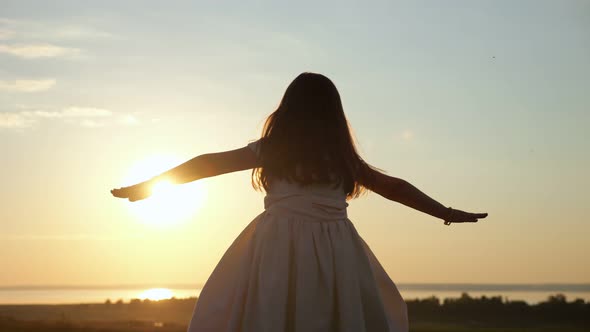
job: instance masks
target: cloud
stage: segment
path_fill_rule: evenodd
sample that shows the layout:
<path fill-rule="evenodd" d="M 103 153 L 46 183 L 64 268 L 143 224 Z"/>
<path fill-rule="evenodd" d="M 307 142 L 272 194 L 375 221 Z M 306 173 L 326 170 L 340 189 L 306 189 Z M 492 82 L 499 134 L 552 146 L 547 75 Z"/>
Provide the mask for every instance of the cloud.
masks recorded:
<path fill-rule="evenodd" d="M 135 125 L 139 124 L 139 121 L 137 117 L 129 114 L 129 115 L 120 116 L 118 121 L 120 124 L 127 125 Z"/>
<path fill-rule="evenodd" d="M 96 128 L 117 125 L 129 126 L 136 125 L 140 123 L 139 119 L 134 115 L 130 114 L 116 114 L 109 110 L 100 108 L 84 107 L 68 107 L 60 110 L 50 111 L 52 110 L 26 110 L 15 112 L 0 112 L 0 128 L 11 129 L 16 129 L 29 128 L 33 127 L 42 121 L 53 120 L 57 120 L 69 124 L 77 125 L 87 128 Z"/>
<path fill-rule="evenodd" d="M 80 50 L 75 48 L 68 48 L 50 44 L 18 44 L 16 45 L 0 44 L 0 53 L 7 54 L 27 59 L 54 57 L 65 57 L 72 58 L 80 55 Z"/>
<path fill-rule="evenodd" d="M 104 31 L 100 31 L 89 27 L 75 26 L 63 26 L 55 29 L 52 35 L 58 39 L 77 40 L 100 39 L 112 39 L 118 37 L 110 33 Z"/>
<path fill-rule="evenodd" d="M 56 83 L 56 79 L 39 79 L 37 80 L 26 80 L 4 81 L 0 80 L 0 92 L 35 92 L 44 91 L 49 89 L 53 87 Z"/>
<path fill-rule="evenodd" d="M 109 234 L 94 234 L 96 233 L 89 234 L 81 233 L 75 234 L 77 233 L 69 234 L 65 233 L 63 234 L 1 234 L 0 239 L 7 240 L 13 240 L 17 241 L 26 240 L 77 240 L 83 241 L 92 240 L 127 240 L 131 238 L 142 238 L 146 236 L 140 233 L 128 234 L 115 234 L 117 233 Z"/>
<path fill-rule="evenodd" d="M 62 110 L 60 114 L 64 117 L 108 117 L 112 115 L 112 111 L 104 109 L 97 108 L 79 107 L 70 107 Z"/>
<path fill-rule="evenodd" d="M 79 120 L 79 124 L 83 127 L 92 128 L 104 127 L 105 125 L 105 123 L 92 120 L 88 119 L 84 119 L 80 121 Z"/>
<path fill-rule="evenodd" d="M 23 111 L 18 113 L 28 117 L 35 118 L 59 118 L 63 116 L 60 112 L 50 111 Z"/>
<path fill-rule="evenodd" d="M 90 39 L 107 39 L 118 38 L 117 36 L 110 33 L 91 26 L 87 23 L 83 25 L 68 23 L 47 22 L 31 20 L 0 18 L 0 39 L 23 39 L 46 40 L 60 41 L 67 40 L 82 40 L 86 41 Z"/>
<path fill-rule="evenodd" d="M 11 38 L 11 37 L 14 33 L 13 31 L 6 29 L 0 29 L 0 40 L 6 40 Z"/>
<path fill-rule="evenodd" d="M 45 111 L 41 110 L 31 111 L 22 111 L 21 113 L 26 116 L 32 117 L 45 118 L 69 118 L 92 117 L 108 117 L 112 115 L 112 111 L 104 109 L 97 108 L 79 107 L 69 107 L 63 109 L 59 111 Z"/>
<path fill-rule="evenodd" d="M 89 56 L 80 49 L 58 45 L 64 42 L 70 43 L 80 41 L 86 42 L 90 40 L 103 39 L 107 38 L 111 39 L 119 37 L 104 31 L 102 31 L 90 26 L 86 22 L 79 24 L 48 22 L 29 20 L 19 20 L 4 18 L 0 17 L 0 42 L 0 54 L 6 54 L 26 59 L 48 58 L 83 59 Z"/>
<path fill-rule="evenodd" d="M 27 128 L 32 127 L 34 123 L 33 119 L 28 118 L 22 114 L 17 112 L 0 112 L 0 128 L 17 129 Z"/>

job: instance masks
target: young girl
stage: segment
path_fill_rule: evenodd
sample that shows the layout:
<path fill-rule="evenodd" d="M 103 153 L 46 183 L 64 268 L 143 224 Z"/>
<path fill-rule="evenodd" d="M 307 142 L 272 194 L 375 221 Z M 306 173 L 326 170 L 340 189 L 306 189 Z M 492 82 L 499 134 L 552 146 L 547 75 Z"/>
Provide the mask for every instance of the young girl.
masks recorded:
<path fill-rule="evenodd" d="M 404 180 L 383 174 L 366 163 L 357 153 L 336 87 L 326 76 L 313 73 L 302 73 L 289 85 L 277 110 L 268 117 L 260 139 L 236 150 L 200 155 L 145 182 L 111 191 L 114 196 L 136 201 L 149 197 L 151 185 L 163 178 L 178 184 L 231 172 L 252 169 L 252 185 L 267 192 L 264 200 L 265 210 L 250 222 L 225 253 L 205 284 L 193 312 L 188 331 L 228 331 L 264 332 L 297 331 L 405 332 L 409 330 L 406 305 L 396 286 L 347 217 L 347 201 L 369 190 L 389 199 L 444 220 L 445 225 L 455 222 L 474 222 L 486 217 L 487 213 L 470 213 L 443 206 Z"/>

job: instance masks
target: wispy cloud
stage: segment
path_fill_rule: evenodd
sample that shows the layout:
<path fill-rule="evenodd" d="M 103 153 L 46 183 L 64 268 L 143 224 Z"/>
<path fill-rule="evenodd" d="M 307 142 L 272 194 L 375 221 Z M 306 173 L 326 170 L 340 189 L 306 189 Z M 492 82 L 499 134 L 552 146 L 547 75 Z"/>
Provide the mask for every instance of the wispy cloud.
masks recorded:
<path fill-rule="evenodd" d="M 113 34 L 103 31 L 98 30 L 94 28 L 83 26 L 67 25 L 69 26 L 62 26 L 58 27 L 53 31 L 53 35 L 56 39 L 65 40 L 77 40 L 100 39 L 109 39 L 120 38 Z"/>
<path fill-rule="evenodd" d="M 0 39 L 24 39 L 47 40 L 57 41 L 72 40 L 106 39 L 119 38 L 115 35 L 101 30 L 87 24 L 81 25 L 81 24 L 57 22 L 48 22 L 29 20 L 0 18 Z"/>
<path fill-rule="evenodd" d="M 4 240 L 13 240 L 17 241 L 26 240 L 54 240 L 58 241 L 65 240 L 78 240 L 82 241 L 91 240 L 127 240 L 133 238 L 142 238 L 146 236 L 140 233 L 124 234 L 87 234 L 81 233 L 77 234 L 75 233 L 73 234 L 6 234 L 0 235 L 0 238 Z"/>
<path fill-rule="evenodd" d="M 5 29 L 1 29 L 0 27 L 0 40 L 5 40 L 11 38 L 11 37 L 14 33 L 13 31 Z"/>
<path fill-rule="evenodd" d="M 18 129 L 29 128 L 33 126 L 35 121 L 32 119 L 28 118 L 20 113 L 14 112 L 0 112 L 0 129 L 4 128 L 11 129 Z"/>
<path fill-rule="evenodd" d="M 46 111 L 23 111 L 24 114 L 30 116 L 46 117 L 53 118 L 68 118 L 91 117 L 108 117 L 112 116 L 113 112 L 109 110 L 99 108 L 79 107 L 69 107 L 63 109 L 59 111 L 50 112 Z"/>
<path fill-rule="evenodd" d="M 135 125 L 139 124 L 139 120 L 136 116 L 129 114 L 128 115 L 120 116 L 118 120 L 118 123 L 124 125 Z"/>
<path fill-rule="evenodd" d="M 24 80 L 4 81 L 0 80 L 0 92 L 35 92 L 44 91 L 49 89 L 53 87 L 56 83 L 56 79 L 38 79 L 36 80 Z"/>
<path fill-rule="evenodd" d="M 116 38 L 115 35 L 97 29 L 90 26 L 77 24 L 69 24 L 27 20 L 19 20 L 4 18 L 0 18 L 0 42 L 0 54 L 6 54 L 26 59 L 49 58 L 82 59 L 88 56 L 81 49 L 74 47 L 67 47 L 62 45 L 64 42 L 70 44 L 79 41 L 85 41 L 97 39 L 112 38 Z"/>
<path fill-rule="evenodd" d="M 7 54 L 27 59 L 54 57 L 60 57 L 73 58 L 80 55 L 80 50 L 76 48 L 68 48 L 50 44 L 0 44 L 0 53 Z"/>
<path fill-rule="evenodd" d="M 77 125 L 88 128 L 96 128 L 115 125 L 131 126 L 140 124 L 140 121 L 135 114 L 117 114 L 107 109 L 87 107 L 69 107 L 59 110 L 26 110 L 14 112 L 0 112 L 0 128 L 11 129 L 15 129 L 32 128 L 42 121 L 49 120 L 59 120 L 65 123 L 70 124 Z"/>

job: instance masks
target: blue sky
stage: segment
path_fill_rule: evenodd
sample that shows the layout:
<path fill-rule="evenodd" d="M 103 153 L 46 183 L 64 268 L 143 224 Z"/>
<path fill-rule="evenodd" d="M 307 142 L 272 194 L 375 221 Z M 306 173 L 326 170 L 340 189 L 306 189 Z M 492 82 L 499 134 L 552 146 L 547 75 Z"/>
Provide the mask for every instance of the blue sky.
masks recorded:
<path fill-rule="evenodd" d="M 438 220 L 372 194 L 350 203 L 350 217 L 396 282 L 590 282 L 590 266 L 584 254 L 590 251 L 588 217 L 590 97 L 590 4 L 586 1 L 489 1 L 277 2 L 247 2 L 64 1 L 0 1 L 0 148 L 3 152 L 0 197 L 0 264 L 20 273 L 0 275 L 0 284 L 106 284 L 119 282 L 124 268 L 128 282 L 203 282 L 226 248 L 249 220 L 262 210 L 262 196 L 250 188 L 248 171 L 204 181 L 207 198 L 190 221 L 156 231 L 128 214 L 128 206 L 108 196 L 108 190 L 124 183 L 131 166 L 152 155 L 169 154 L 185 160 L 199 154 L 242 147 L 259 135 L 263 119 L 276 107 L 288 83 L 303 70 L 324 73 L 336 83 L 362 153 L 369 162 L 393 175 L 407 180 L 447 206 L 489 214 L 480 224 L 443 227 Z M 144 275 L 155 261 L 167 272 Z M 145 254 L 130 247 L 139 243 L 151 243 Z M 48 261 L 61 268 L 42 276 Z M 100 257 L 100 268 L 89 266 L 88 257 Z M 22 261 L 31 262 L 23 271 Z"/>

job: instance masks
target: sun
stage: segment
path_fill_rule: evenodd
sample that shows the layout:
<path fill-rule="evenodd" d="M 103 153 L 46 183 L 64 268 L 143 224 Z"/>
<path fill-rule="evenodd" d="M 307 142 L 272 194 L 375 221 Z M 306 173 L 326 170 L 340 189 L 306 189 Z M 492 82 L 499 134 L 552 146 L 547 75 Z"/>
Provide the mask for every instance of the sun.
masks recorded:
<path fill-rule="evenodd" d="M 134 202 L 130 202 L 126 200 L 129 210 L 143 223 L 158 227 L 166 227 L 181 223 L 187 220 L 194 215 L 205 199 L 205 189 L 203 183 L 198 181 L 184 184 L 172 184 L 166 181 L 159 181 L 153 185 L 151 189 L 152 195 L 146 199 Z M 169 155 L 154 155 L 143 160 L 134 165 L 130 170 L 129 174 L 124 182 L 125 186 L 135 184 L 149 179 L 169 169 L 179 165 L 185 161 L 179 158 Z"/>

